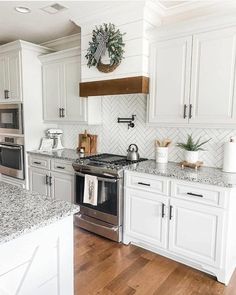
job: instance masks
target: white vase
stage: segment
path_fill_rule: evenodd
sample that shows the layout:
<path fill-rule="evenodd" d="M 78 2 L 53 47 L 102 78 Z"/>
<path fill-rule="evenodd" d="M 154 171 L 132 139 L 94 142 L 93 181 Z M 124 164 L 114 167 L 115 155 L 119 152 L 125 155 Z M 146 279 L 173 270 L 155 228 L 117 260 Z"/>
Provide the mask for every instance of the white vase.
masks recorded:
<path fill-rule="evenodd" d="M 185 161 L 189 162 L 190 163 L 196 163 L 198 161 L 198 157 L 199 153 L 198 151 L 187 151 L 186 149 L 185 154 Z"/>

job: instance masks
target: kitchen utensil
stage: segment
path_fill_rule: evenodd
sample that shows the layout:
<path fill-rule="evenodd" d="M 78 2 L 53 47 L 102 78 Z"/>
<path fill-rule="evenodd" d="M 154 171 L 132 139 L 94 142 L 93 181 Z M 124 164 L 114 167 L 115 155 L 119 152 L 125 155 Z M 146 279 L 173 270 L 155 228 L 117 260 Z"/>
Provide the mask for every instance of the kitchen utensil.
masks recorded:
<path fill-rule="evenodd" d="M 79 134 L 79 149 L 83 148 L 85 153 L 88 154 L 90 154 L 90 137 L 89 137 L 86 129 L 85 132 L 83 134 Z"/>
<path fill-rule="evenodd" d="M 165 139 L 161 141 L 159 140 L 155 140 L 155 146 L 158 147 L 168 147 L 171 143 L 172 141 L 169 139 Z"/>
<path fill-rule="evenodd" d="M 127 155 L 127 160 L 129 160 L 134 161 L 139 160 L 140 157 L 138 151 L 138 146 L 135 144 L 130 144 L 127 151 L 128 152 Z"/>
<path fill-rule="evenodd" d="M 96 154 L 97 152 L 97 137 L 99 136 L 95 135 L 88 134 L 88 135 L 90 138 L 90 154 Z"/>

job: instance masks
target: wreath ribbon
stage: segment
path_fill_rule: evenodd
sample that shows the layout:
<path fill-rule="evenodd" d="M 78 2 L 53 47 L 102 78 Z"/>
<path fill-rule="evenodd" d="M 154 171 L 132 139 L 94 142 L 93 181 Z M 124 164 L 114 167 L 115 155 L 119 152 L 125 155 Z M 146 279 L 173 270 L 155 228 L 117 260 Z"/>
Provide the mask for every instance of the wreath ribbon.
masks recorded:
<path fill-rule="evenodd" d="M 100 58 L 104 55 L 105 55 L 106 49 L 106 45 L 108 41 L 108 36 L 107 32 L 102 33 L 100 32 L 99 32 L 96 39 L 97 39 L 98 45 L 96 50 L 94 54 L 94 57 L 97 62 L 99 62 Z"/>

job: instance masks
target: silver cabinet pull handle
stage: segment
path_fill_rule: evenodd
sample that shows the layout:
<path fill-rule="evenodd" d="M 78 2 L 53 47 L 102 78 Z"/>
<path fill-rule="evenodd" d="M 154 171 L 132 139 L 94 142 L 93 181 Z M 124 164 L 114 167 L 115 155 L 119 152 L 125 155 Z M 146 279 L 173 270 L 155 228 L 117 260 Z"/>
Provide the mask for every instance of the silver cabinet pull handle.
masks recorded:
<path fill-rule="evenodd" d="M 9 99 L 9 90 L 4 90 L 4 97 L 5 99 Z"/>
<path fill-rule="evenodd" d="M 169 219 L 171 220 L 173 216 L 172 214 L 173 208 L 172 204 L 170 207 Z"/>
<path fill-rule="evenodd" d="M 192 117 L 192 104 L 190 104 L 189 107 L 189 119 L 193 118 Z"/>
<path fill-rule="evenodd" d="M 50 184 L 49 183 L 49 177 L 50 176 L 46 175 L 46 185 Z"/>
<path fill-rule="evenodd" d="M 65 169 L 65 167 L 61 166 L 56 166 L 56 168 L 61 169 Z"/>
<path fill-rule="evenodd" d="M 35 161 L 32 163 L 39 165 L 41 164 L 41 162 Z"/>
<path fill-rule="evenodd" d="M 204 196 L 200 194 L 190 193 L 192 192 L 187 192 L 187 195 L 199 197 L 203 197 Z"/>
<path fill-rule="evenodd" d="M 63 108 L 61 109 L 62 113 L 61 117 L 64 118 L 65 116 L 65 109 Z"/>
<path fill-rule="evenodd" d="M 59 108 L 59 116 L 61 119 L 62 115 L 62 110 L 63 109 Z"/>
<path fill-rule="evenodd" d="M 165 216 L 165 205 L 166 204 L 162 203 L 162 218 L 166 217 Z"/>
<path fill-rule="evenodd" d="M 138 182 L 139 185 L 150 186 L 152 186 L 150 184 L 142 182 Z"/>
<path fill-rule="evenodd" d="M 184 104 L 184 111 L 183 118 L 186 119 L 187 117 L 187 113 L 186 115 L 187 111 L 187 106 L 188 105 Z"/>
<path fill-rule="evenodd" d="M 52 178 L 53 177 L 49 176 L 49 185 L 52 186 Z"/>

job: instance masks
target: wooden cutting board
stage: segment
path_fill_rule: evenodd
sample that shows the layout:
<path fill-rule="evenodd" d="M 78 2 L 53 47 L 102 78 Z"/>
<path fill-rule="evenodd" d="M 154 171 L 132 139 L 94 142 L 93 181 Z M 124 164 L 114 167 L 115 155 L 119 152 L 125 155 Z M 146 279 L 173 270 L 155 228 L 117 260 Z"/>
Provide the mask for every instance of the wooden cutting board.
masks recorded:
<path fill-rule="evenodd" d="M 89 134 L 90 140 L 90 153 L 92 154 L 96 154 L 97 152 L 97 137 L 98 137 L 97 135 L 93 135 Z"/>
<path fill-rule="evenodd" d="M 90 154 L 90 136 L 88 135 L 86 130 L 85 129 L 85 133 L 81 134 L 79 134 L 79 149 L 82 148 L 83 148 L 86 154 Z"/>

